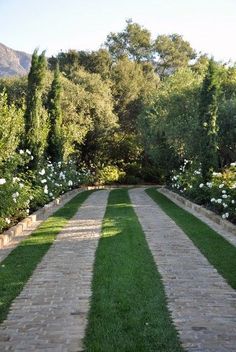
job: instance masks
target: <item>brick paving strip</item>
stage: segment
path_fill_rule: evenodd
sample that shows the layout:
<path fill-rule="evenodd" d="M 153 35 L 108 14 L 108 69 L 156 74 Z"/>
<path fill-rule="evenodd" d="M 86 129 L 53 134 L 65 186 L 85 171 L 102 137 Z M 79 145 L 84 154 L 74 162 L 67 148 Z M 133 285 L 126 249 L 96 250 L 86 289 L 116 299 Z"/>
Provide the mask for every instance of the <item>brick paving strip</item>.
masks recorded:
<path fill-rule="evenodd" d="M 56 352 L 62 352 L 83 351 L 82 340 L 84 336 L 91 292 L 91 282 L 95 253 L 100 235 L 109 192 L 104 190 L 94 192 L 82 205 L 77 213 L 67 224 L 36 269 L 21 293 L 14 301 L 7 318 L 0 327 L 0 351 L 29 352 L 33 351 Z"/>
<path fill-rule="evenodd" d="M 196 352 L 232 352 L 236 351 L 236 292 L 230 287 L 178 226 L 160 208 L 146 193 L 144 189 L 134 189 L 129 191 L 130 197 L 137 215 L 146 237 L 148 244 L 163 280 L 169 308 L 175 325 L 178 329 L 183 346 L 187 351 Z"/>

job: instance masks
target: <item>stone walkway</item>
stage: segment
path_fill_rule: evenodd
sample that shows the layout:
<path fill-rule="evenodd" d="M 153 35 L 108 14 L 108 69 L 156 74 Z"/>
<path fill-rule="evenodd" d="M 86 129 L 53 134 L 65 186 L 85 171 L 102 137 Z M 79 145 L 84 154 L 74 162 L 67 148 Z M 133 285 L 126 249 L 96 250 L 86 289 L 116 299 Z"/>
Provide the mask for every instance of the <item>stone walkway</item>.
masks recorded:
<path fill-rule="evenodd" d="M 174 322 L 180 334 L 180 338 L 186 351 L 197 352 L 236 352 L 236 293 L 217 272 L 183 232 L 157 205 L 144 191 L 144 189 L 134 189 L 129 192 L 135 210 L 146 236 L 147 241 L 163 280 L 167 297 L 169 307 Z"/>
<path fill-rule="evenodd" d="M 60 234 L 39 265 L 21 293 L 15 300 L 6 321 L 0 327 L 0 351 L 49 352 L 62 352 L 83 351 L 82 340 L 84 336 L 91 289 L 92 272 L 95 255 L 107 202 L 108 192 L 104 190 L 95 192 L 83 203 L 78 212 L 69 222 Z"/>

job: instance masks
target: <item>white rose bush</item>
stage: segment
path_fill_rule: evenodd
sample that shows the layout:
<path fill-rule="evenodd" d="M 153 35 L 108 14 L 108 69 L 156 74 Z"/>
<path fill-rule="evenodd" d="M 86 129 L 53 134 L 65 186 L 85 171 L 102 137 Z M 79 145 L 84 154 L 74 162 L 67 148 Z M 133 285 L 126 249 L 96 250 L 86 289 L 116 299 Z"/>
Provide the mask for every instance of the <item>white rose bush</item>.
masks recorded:
<path fill-rule="evenodd" d="M 0 233 L 16 223 L 40 207 L 53 200 L 62 194 L 68 191 L 78 187 L 82 184 L 86 184 L 90 182 L 91 178 L 90 172 L 83 166 L 79 172 L 74 161 L 52 163 L 48 160 L 36 170 L 30 170 L 27 165 L 32 158 L 31 151 L 21 149 L 4 162 L 4 167 L 1 168 L 0 181 Z"/>
<path fill-rule="evenodd" d="M 173 172 L 169 185 L 172 190 L 197 203 L 204 206 L 220 215 L 224 219 L 226 219 L 236 224 L 236 162 L 231 163 L 228 167 L 224 168 L 221 172 L 213 172 L 211 181 L 204 183 L 201 174 L 201 166 L 195 164 L 190 161 L 185 160 L 184 163 L 177 172 Z"/>

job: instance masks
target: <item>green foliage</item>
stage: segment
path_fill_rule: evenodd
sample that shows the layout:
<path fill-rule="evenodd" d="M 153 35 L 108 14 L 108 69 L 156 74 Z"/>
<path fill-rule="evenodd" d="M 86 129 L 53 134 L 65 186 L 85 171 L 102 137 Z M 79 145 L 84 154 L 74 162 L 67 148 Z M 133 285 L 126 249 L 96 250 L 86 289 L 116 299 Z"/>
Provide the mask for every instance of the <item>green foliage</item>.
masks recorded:
<path fill-rule="evenodd" d="M 98 164 L 107 158 L 108 151 L 104 148 L 107 140 L 113 135 L 115 129 L 118 127 L 117 122 L 117 117 L 113 110 L 113 102 L 111 93 L 110 84 L 103 81 L 102 80 L 99 74 L 91 74 L 81 69 L 76 72 L 73 80 L 76 85 L 81 89 L 84 94 L 84 98 L 81 102 L 80 110 L 85 117 L 89 121 L 90 125 L 89 129 L 84 139 L 83 145 L 80 146 L 81 158 L 84 161 L 88 164 L 91 162 L 94 164 Z"/>
<path fill-rule="evenodd" d="M 200 149 L 199 153 L 200 159 L 202 166 L 202 176 L 205 181 L 210 180 L 212 172 L 217 169 L 217 147 L 218 139 L 217 141 L 218 129 L 217 113 L 218 109 L 219 85 L 219 79 L 217 73 L 217 67 L 213 60 L 210 60 L 207 73 L 203 81 L 200 100 L 199 109 L 199 135 Z"/>
<path fill-rule="evenodd" d="M 50 128 L 48 136 L 48 155 L 53 162 L 62 160 L 63 156 L 63 147 L 62 126 L 62 122 L 61 99 L 61 85 L 60 78 L 59 67 L 57 64 L 54 74 L 54 78 L 52 82 L 51 89 L 48 96 L 48 110 L 50 122 Z"/>
<path fill-rule="evenodd" d="M 99 170 L 96 176 L 96 178 L 100 184 L 111 184 L 117 182 L 125 176 L 125 173 L 116 166 L 112 165 L 107 165 Z"/>
<path fill-rule="evenodd" d="M 196 155 L 197 141 L 195 141 L 196 131 L 198 124 L 198 99 L 201 81 L 201 77 L 194 74 L 189 68 L 178 70 L 171 76 L 162 81 L 160 86 L 153 96 L 151 101 L 142 112 L 139 116 L 138 121 L 138 128 L 140 141 L 144 147 L 144 160 L 150 161 L 159 168 L 160 175 L 162 179 L 168 176 L 173 168 L 178 166 L 180 159 L 186 157 L 190 158 Z"/>
<path fill-rule="evenodd" d="M 28 77 L 27 99 L 26 101 L 25 124 L 25 131 L 26 135 L 25 140 L 25 147 L 29 149 L 32 153 L 34 159 L 31 164 L 32 167 L 36 168 L 39 163 L 43 160 L 44 155 L 47 141 L 48 129 L 48 115 L 46 110 L 42 104 L 42 96 L 47 63 L 46 64 L 45 52 L 42 52 L 39 56 L 36 49 L 32 55 L 32 59 L 31 68 Z"/>
<path fill-rule="evenodd" d="M 7 95 L 7 100 L 9 105 L 13 104 L 18 108 L 24 108 L 25 103 L 27 94 L 27 76 L 23 76 L 25 77 L 6 77 L 0 78 L 0 92 L 1 92 L 5 91 Z"/>
<path fill-rule="evenodd" d="M 38 170 L 31 170 L 28 168 L 29 162 L 33 157 L 29 150 L 22 150 L 5 160 L 0 170 L 0 197 L 2 201 L 0 203 L 0 232 L 23 218 L 33 211 L 59 196 L 65 192 L 78 187 L 82 184 L 86 184 L 92 181 L 88 170 L 83 167 L 78 169 L 74 161 L 51 163 L 50 161 L 45 162 Z"/>
<path fill-rule="evenodd" d="M 15 151 L 19 144 L 21 137 L 23 133 L 23 117 L 24 111 L 21 109 L 17 109 L 13 103 L 8 107 L 7 98 L 7 94 L 3 92 L 4 93 L 0 93 L 0 168 L 3 161 L 7 159 L 14 154 Z"/>
<path fill-rule="evenodd" d="M 108 36 L 105 44 L 114 59 L 122 58 L 126 56 L 130 59 L 132 59 L 139 62 L 144 60 L 151 59 L 152 54 L 151 37 L 151 33 L 147 29 L 143 28 L 138 24 L 131 22 L 133 21 L 128 19 L 126 27 L 122 32 L 118 33 L 110 33 Z"/>
<path fill-rule="evenodd" d="M 213 172 L 211 181 L 205 182 L 202 176 L 201 168 L 195 163 L 185 160 L 184 165 L 181 166 L 179 170 L 174 172 L 171 178 L 170 186 L 173 190 L 182 194 L 188 198 L 199 204 L 204 205 L 219 214 L 224 218 L 236 223 L 236 163 L 232 163 L 229 167 L 224 168 L 220 173 Z"/>
<path fill-rule="evenodd" d="M 157 54 L 159 59 L 157 62 L 157 70 L 160 76 L 163 77 L 172 73 L 178 68 L 187 67 L 190 60 L 194 59 L 196 55 L 195 52 L 187 41 L 183 40 L 182 36 L 175 34 L 169 35 L 159 35 L 154 43 L 154 49 Z"/>
<path fill-rule="evenodd" d="M 157 88 L 159 81 L 158 77 L 154 74 L 154 70 L 150 66 L 131 61 L 126 57 L 117 60 L 117 64 L 113 66 L 111 77 L 114 83 L 112 87 L 112 92 L 115 102 L 115 109 L 119 117 L 120 124 L 126 132 L 135 130 L 137 117 L 140 111 L 149 98 Z"/>
<path fill-rule="evenodd" d="M 218 151 L 220 159 L 220 166 L 222 167 L 228 165 L 236 160 L 236 97 L 228 99 L 223 99 L 219 105 L 218 116 L 218 123 L 219 129 L 218 133 L 219 147 Z M 236 88 L 235 91 L 236 93 Z"/>

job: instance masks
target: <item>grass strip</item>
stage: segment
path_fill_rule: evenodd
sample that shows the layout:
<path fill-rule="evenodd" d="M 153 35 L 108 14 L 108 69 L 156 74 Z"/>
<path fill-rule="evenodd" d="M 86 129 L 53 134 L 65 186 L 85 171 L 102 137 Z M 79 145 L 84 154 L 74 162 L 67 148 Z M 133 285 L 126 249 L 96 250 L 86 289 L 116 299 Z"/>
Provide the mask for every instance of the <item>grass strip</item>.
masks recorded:
<path fill-rule="evenodd" d="M 84 340 L 86 352 L 163 352 L 178 352 L 183 351 L 176 331 L 170 317 L 167 307 L 167 303 L 162 282 L 144 236 L 141 226 L 133 209 L 128 194 L 128 190 L 112 190 L 109 195 L 108 204 L 103 223 L 102 236 L 97 247 L 92 286 L 92 299 L 85 339 Z"/>
<path fill-rule="evenodd" d="M 33 233 L 19 244 L 0 264 L 0 323 L 6 318 L 11 303 L 19 294 L 37 266 L 52 244 L 58 233 L 61 231 L 68 221 L 71 218 L 75 215 L 79 207 L 86 199 L 92 191 L 85 191 L 80 193 L 58 210 L 38 227 Z"/>
<path fill-rule="evenodd" d="M 157 191 L 156 188 L 150 188 L 145 191 L 162 209 L 168 216 L 174 220 L 177 225 L 181 228 L 199 250 L 224 278 L 232 288 L 236 289 L 236 248 L 220 235 L 206 224 L 187 211 L 178 206 L 165 196 Z"/>

